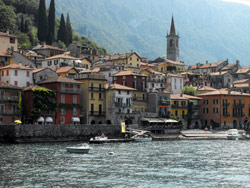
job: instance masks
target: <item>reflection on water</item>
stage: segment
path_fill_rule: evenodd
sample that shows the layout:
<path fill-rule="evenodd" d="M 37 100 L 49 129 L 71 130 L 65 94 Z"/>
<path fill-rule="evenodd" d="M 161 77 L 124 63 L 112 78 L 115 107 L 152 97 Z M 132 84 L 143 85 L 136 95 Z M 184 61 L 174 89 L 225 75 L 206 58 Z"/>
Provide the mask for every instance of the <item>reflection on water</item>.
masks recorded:
<path fill-rule="evenodd" d="M 66 152 L 65 147 L 79 144 L 74 142 L 60 143 L 18 144 L 11 145 L 7 144 L 0 145 L 0 187 L 105 187 L 179 187 L 250 187 L 250 141 L 239 141 L 217 140 L 207 141 L 198 140 L 182 141 L 156 141 L 144 143 L 119 143 L 99 145 L 92 145 L 93 148 L 89 154 L 74 154 Z M 114 152 L 114 155 L 109 155 L 110 151 Z"/>

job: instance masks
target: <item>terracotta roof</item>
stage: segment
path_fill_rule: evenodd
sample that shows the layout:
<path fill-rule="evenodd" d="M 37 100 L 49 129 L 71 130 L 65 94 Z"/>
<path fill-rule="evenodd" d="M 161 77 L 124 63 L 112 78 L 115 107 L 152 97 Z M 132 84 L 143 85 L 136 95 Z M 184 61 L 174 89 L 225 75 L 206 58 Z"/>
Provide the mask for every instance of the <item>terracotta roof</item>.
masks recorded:
<path fill-rule="evenodd" d="M 250 96 L 250 94 L 246 93 L 243 93 L 235 91 L 231 91 L 227 89 L 222 89 L 218 90 L 202 94 L 198 95 L 199 96 L 204 96 L 219 95 L 235 95 L 246 96 Z"/>
<path fill-rule="evenodd" d="M 72 69 L 76 69 L 74 67 L 68 66 L 64 66 L 66 67 L 62 67 L 57 70 L 56 73 L 64 73 L 70 71 Z"/>
<path fill-rule="evenodd" d="M 200 66 L 200 69 L 210 68 L 211 66 L 211 64 L 210 63 L 206 63 L 206 64 Z"/>
<path fill-rule="evenodd" d="M 132 71 L 121 71 L 112 76 L 125 76 L 129 75 L 136 76 L 146 76 L 148 75 L 139 74 Z"/>
<path fill-rule="evenodd" d="M 182 62 L 178 61 L 174 61 L 167 59 L 165 59 L 165 63 L 166 62 L 177 65 L 184 66 L 186 65 Z"/>
<path fill-rule="evenodd" d="M 238 83 L 242 83 L 249 82 L 250 80 L 248 79 L 240 79 L 242 80 L 237 80 L 233 82 L 234 84 Z"/>
<path fill-rule="evenodd" d="M 36 73 L 45 69 L 47 68 L 37 68 L 39 69 L 35 69 L 31 72 Z"/>
<path fill-rule="evenodd" d="M 11 64 L 0 68 L 1 69 L 21 69 L 28 70 L 32 70 L 32 68 L 24 66 L 17 64 Z"/>
<path fill-rule="evenodd" d="M 44 59 L 44 60 L 59 59 L 66 59 L 79 60 L 79 58 L 76 58 L 72 56 L 65 54 L 60 54 L 58 55 L 52 56 L 48 58 Z"/>
<path fill-rule="evenodd" d="M 195 96 L 185 94 L 181 94 L 184 95 L 182 96 L 188 99 L 200 100 L 202 98 Z"/>
<path fill-rule="evenodd" d="M 233 67 L 237 65 L 235 64 L 228 64 L 228 65 L 222 68 L 222 70 L 229 70 L 233 68 Z"/>
<path fill-rule="evenodd" d="M 12 37 L 17 38 L 21 38 L 15 35 L 10 34 L 2 32 L 0 32 L 0 36 Z"/>
<path fill-rule="evenodd" d="M 46 49 L 50 49 L 60 51 L 66 51 L 62 49 L 54 46 L 48 45 L 44 44 L 46 45 L 38 45 L 31 50 L 35 50 Z"/>
<path fill-rule="evenodd" d="M 187 100 L 189 99 L 185 97 L 181 94 L 171 94 L 170 97 L 171 99 L 176 100 Z"/>
<path fill-rule="evenodd" d="M 223 75 L 227 73 L 227 71 L 223 71 L 219 72 L 213 72 L 209 74 L 212 76 L 214 76 Z"/>
<path fill-rule="evenodd" d="M 218 90 L 212 87 L 206 86 L 204 86 L 200 88 L 198 87 L 196 87 L 198 91 L 214 91 Z"/>
<path fill-rule="evenodd" d="M 192 65 L 188 67 L 190 68 L 188 69 L 197 69 L 197 65 Z"/>
<path fill-rule="evenodd" d="M 5 51 L 0 51 L 0 56 L 3 57 L 11 57 L 11 55 L 7 53 L 9 52 Z"/>
<path fill-rule="evenodd" d="M 214 63 L 211 63 L 211 67 L 215 67 L 221 64 L 222 63 L 226 62 L 224 60 L 222 61 L 218 61 Z"/>
<path fill-rule="evenodd" d="M 166 75 L 168 76 L 166 77 L 178 77 L 183 78 L 185 77 L 180 74 L 174 74 L 170 73 Z"/>
<path fill-rule="evenodd" d="M 131 52 L 129 53 L 115 54 L 113 55 L 104 57 L 105 59 L 112 60 L 126 59 L 130 57 L 131 55 L 135 53 L 136 55 L 140 57 L 136 52 Z"/>
<path fill-rule="evenodd" d="M 34 87 L 25 87 L 24 89 L 25 91 L 29 90 L 38 89 L 47 89 L 47 88 L 36 85 L 32 86 Z"/>
<path fill-rule="evenodd" d="M 124 90 L 128 90 L 135 91 L 136 89 L 122 85 L 118 84 L 112 84 L 111 87 L 111 89 L 115 89 Z M 108 88 L 108 84 L 107 84 L 104 86 Z"/>
<path fill-rule="evenodd" d="M 96 72 L 94 73 L 100 72 L 100 68 L 98 67 L 97 67 L 93 69 L 87 69 L 80 72 L 78 73 L 91 73 Z"/>
<path fill-rule="evenodd" d="M 141 70 L 141 72 L 145 71 L 149 71 L 148 72 L 160 75 L 166 75 L 164 73 L 154 70 L 150 68 L 145 68 Z"/>
<path fill-rule="evenodd" d="M 240 68 L 242 69 L 238 69 L 236 73 L 237 74 L 239 74 L 248 73 L 250 70 L 249 68 Z"/>
<path fill-rule="evenodd" d="M 48 78 L 47 80 L 39 82 L 39 84 L 50 83 L 60 82 L 63 83 L 76 83 L 81 84 L 81 82 L 62 76 L 60 76 L 58 77 Z"/>
<path fill-rule="evenodd" d="M 147 63 L 142 63 L 141 61 L 141 66 L 146 66 L 155 67 L 155 65 Z"/>
<path fill-rule="evenodd" d="M 245 87 L 249 88 L 250 84 L 248 83 L 237 83 L 239 84 L 234 84 L 233 87 L 240 88 L 244 88 L 242 87 L 247 88 Z"/>
<path fill-rule="evenodd" d="M 28 52 L 24 55 L 26 55 L 26 57 L 36 57 L 43 58 L 43 56 L 38 54 L 34 52 Z"/>
<path fill-rule="evenodd" d="M 19 86 L 12 85 L 8 83 L 3 83 L 5 82 L 0 81 L 0 88 L 4 88 L 17 89 L 21 90 L 23 88 L 17 87 Z"/>

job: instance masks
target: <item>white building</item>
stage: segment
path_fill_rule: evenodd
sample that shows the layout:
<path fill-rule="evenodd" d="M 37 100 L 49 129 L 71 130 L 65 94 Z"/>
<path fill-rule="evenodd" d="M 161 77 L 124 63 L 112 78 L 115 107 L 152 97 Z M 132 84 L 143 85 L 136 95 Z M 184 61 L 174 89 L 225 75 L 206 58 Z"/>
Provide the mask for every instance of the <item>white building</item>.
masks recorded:
<path fill-rule="evenodd" d="M 33 84 L 32 79 L 32 70 L 34 69 L 27 67 L 23 66 L 20 64 L 10 64 L 10 65 L 3 67 L 0 68 L 1 74 L 1 81 L 5 83 L 6 83 L 20 87 L 27 87 Z"/>
<path fill-rule="evenodd" d="M 180 74 L 168 74 L 167 77 L 167 91 L 173 94 L 181 94 L 182 92 L 182 90 L 184 86 L 184 77 Z"/>
<path fill-rule="evenodd" d="M 78 58 L 76 58 L 72 56 L 65 54 L 61 54 L 57 55 L 47 58 L 42 61 L 42 68 L 50 67 L 54 68 L 58 68 L 66 66 L 79 67 L 81 66 L 81 60 Z"/>

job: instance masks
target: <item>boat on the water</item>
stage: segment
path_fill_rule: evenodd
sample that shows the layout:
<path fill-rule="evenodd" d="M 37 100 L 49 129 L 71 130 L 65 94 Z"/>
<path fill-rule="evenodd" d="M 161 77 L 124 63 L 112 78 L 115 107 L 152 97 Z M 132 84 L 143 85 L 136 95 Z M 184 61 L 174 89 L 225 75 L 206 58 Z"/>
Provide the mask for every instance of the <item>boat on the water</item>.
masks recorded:
<path fill-rule="evenodd" d="M 152 141 L 152 137 L 151 137 L 147 135 L 137 135 L 134 137 L 134 141 L 141 142 L 147 142 Z"/>
<path fill-rule="evenodd" d="M 238 130 L 236 129 L 229 129 L 227 135 L 227 139 L 230 140 L 238 140 L 239 136 Z"/>
<path fill-rule="evenodd" d="M 80 153 L 85 154 L 89 153 L 89 150 L 92 149 L 88 144 L 84 144 L 79 146 L 66 147 L 67 152 L 74 153 Z"/>

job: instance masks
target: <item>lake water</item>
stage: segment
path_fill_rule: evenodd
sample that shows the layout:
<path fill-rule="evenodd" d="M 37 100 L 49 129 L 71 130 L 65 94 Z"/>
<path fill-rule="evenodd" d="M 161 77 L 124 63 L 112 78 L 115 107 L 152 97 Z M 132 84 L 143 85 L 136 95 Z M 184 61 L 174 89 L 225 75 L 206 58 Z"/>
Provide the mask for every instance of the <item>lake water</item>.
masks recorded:
<path fill-rule="evenodd" d="M 167 187 L 231 187 L 250 187 L 250 141 L 208 140 L 181 140 L 179 141 L 156 141 L 144 143 L 130 142 L 132 143 L 117 143 L 98 145 L 91 145 L 93 148 L 89 154 L 74 154 L 66 152 L 65 147 L 79 144 L 79 142 L 47 143 L 31 144 L 0 144 L 0 187 L 69 187 L 115 187 L 119 188 L 126 187 L 154 188 Z M 112 156 L 108 154 L 111 151 L 115 152 Z"/>

